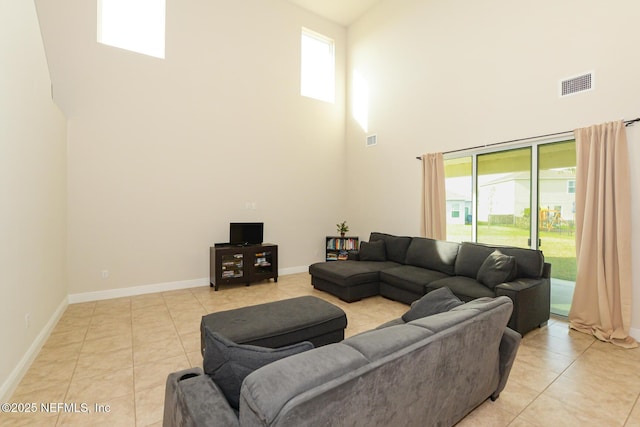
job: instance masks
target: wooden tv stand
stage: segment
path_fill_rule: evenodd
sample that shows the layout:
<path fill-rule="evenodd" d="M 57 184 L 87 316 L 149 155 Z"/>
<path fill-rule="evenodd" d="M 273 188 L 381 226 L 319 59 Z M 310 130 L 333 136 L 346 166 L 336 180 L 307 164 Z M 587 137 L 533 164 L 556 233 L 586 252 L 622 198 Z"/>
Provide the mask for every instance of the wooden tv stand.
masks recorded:
<path fill-rule="evenodd" d="M 251 245 L 239 245 L 217 244 L 210 248 L 210 285 L 216 292 L 221 284 L 234 284 L 243 283 L 248 286 L 253 282 L 272 279 L 277 283 L 278 275 L 278 246 L 270 243 Z"/>

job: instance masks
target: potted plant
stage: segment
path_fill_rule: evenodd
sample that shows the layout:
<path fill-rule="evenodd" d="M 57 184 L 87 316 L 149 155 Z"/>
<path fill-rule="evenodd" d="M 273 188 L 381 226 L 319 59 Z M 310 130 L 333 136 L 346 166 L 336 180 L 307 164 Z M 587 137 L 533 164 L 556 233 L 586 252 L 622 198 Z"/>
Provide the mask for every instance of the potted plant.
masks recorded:
<path fill-rule="evenodd" d="M 341 223 L 336 224 L 337 226 L 337 230 L 341 237 L 344 237 L 346 232 L 350 231 L 349 230 L 349 228 L 345 220 Z"/>

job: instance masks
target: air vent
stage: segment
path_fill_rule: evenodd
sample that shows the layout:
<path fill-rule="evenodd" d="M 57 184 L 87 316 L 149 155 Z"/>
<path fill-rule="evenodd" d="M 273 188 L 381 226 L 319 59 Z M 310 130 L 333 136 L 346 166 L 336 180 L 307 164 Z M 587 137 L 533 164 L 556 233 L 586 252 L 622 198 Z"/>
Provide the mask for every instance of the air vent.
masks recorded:
<path fill-rule="evenodd" d="M 366 146 L 373 146 L 377 145 L 377 135 L 368 135 L 366 139 Z"/>
<path fill-rule="evenodd" d="M 560 82 L 560 97 L 572 95 L 578 93 L 592 90 L 593 88 L 594 79 L 593 72 L 590 72 L 585 74 L 578 76 L 565 79 Z"/>

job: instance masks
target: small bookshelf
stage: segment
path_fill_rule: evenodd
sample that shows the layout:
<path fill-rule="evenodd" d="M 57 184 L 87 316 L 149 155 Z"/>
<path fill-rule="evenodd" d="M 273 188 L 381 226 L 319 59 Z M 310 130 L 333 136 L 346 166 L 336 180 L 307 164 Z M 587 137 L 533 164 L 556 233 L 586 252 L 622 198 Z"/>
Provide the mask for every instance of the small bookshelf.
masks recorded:
<path fill-rule="evenodd" d="M 348 259 L 348 252 L 350 251 L 359 249 L 359 238 L 356 236 L 326 236 L 325 249 L 325 257 L 326 261 L 342 261 Z"/>

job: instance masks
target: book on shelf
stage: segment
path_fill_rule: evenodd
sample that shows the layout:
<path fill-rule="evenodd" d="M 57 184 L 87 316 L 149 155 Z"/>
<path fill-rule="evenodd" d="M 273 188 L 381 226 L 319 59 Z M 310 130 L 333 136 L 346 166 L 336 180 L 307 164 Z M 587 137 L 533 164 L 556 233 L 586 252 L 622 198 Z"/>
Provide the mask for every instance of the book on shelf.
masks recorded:
<path fill-rule="evenodd" d="M 354 250 L 358 249 L 359 238 L 355 237 L 353 238 L 330 238 L 327 240 L 326 249 L 331 250 Z"/>
<path fill-rule="evenodd" d="M 333 252 L 326 254 L 326 260 L 329 261 L 333 261 L 338 260 L 338 254 Z"/>

